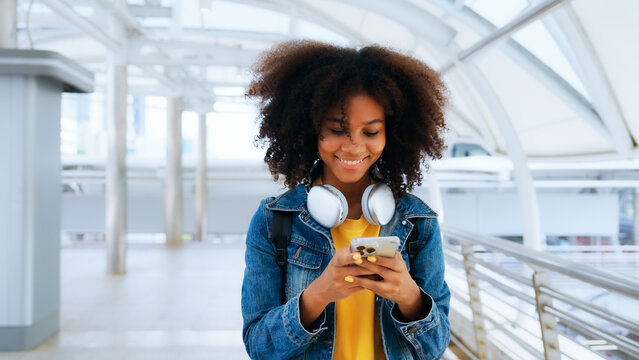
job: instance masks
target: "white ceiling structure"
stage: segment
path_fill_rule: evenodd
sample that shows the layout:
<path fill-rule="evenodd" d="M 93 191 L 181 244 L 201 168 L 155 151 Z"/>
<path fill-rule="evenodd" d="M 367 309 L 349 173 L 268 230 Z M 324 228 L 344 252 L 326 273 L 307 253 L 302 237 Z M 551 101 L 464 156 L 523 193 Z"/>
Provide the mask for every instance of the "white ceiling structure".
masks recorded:
<path fill-rule="evenodd" d="M 118 1 L 100 0 L 19 0 L 18 5 L 19 47 L 58 51 L 95 72 L 98 88 L 104 81 L 104 73 L 110 54 L 122 55 L 129 66 L 129 89 L 132 94 L 181 96 L 193 102 L 204 100 L 210 104 L 216 100 L 217 88 L 247 85 L 248 69 L 260 52 L 283 40 L 294 38 L 311 38 L 354 46 L 375 43 L 390 46 L 418 57 L 442 72 L 450 90 L 451 102 L 448 119 L 451 137 L 479 142 L 491 152 L 514 155 L 519 147 L 526 159 L 560 159 L 564 160 L 627 159 L 637 157 L 636 140 L 639 136 L 639 68 L 635 66 L 639 53 L 638 32 L 639 1 L 619 0 L 611 3 L 594 0 L 552 1 L 496 0 L 238 0 L 231 1 L 175 0 Z M 126 30 L 120 33 L 109 28 L 114 21 Z M 237 101 L 244 101 L 239 93 Z"/>

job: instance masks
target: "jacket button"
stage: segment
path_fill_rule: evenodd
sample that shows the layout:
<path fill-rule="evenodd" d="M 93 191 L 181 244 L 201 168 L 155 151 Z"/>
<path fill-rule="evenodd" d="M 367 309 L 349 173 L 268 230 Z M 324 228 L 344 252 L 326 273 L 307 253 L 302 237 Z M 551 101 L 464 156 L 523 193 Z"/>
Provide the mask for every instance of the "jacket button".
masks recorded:
<path fill-rule="evenodd" d="M 403 220 L 402 223 L 402 225 L 406 225 L 407 222 L 405 221 L 407 220 Z"/>

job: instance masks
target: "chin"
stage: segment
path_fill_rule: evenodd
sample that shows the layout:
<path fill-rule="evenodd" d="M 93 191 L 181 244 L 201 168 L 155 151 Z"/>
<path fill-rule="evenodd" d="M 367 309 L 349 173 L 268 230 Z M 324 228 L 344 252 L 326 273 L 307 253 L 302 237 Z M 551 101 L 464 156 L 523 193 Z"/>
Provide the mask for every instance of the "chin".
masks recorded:
<path fill-rule="evenodd" d="M 337 176 L 337 178 L 340 182 L 345 183 L 355 183 L 359 181 L 368 174 L 365 172 L 361 174 L 344 174 L 340 176 Z"/>

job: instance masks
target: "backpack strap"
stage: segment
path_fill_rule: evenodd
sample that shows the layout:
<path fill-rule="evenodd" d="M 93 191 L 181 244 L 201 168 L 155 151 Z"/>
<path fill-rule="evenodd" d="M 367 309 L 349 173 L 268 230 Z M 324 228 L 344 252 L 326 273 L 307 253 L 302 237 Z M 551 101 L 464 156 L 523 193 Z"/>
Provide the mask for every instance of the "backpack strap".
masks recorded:
<path fill-rule="evenodd" d="M 414 219 L 408 220 L 414 225 L 406 241 L 407 246 L 407 250 L 409 261 L 409 263 L 413 263 L 416 256 L 419 250 L 418 243 L 419 233 L 419 229 L 418 225 Z"/>
<path fill-rule="evenodd" d="M 280 268 L 281 272 L 282 285 L 282 302 L 285 304 L 286 300 L 285 292 L 286 280 L 287 247 L 290 241 L 292 227 L 293 213 L 281 211 L 273 211 L 273 239 L 276 249 L 276 262 Z"/>

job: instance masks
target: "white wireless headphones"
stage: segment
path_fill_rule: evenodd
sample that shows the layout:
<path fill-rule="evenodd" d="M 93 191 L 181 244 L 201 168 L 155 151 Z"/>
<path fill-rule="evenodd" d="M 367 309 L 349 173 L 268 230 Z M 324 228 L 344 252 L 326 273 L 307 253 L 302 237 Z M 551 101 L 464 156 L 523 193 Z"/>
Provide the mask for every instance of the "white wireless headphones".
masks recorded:
<path fill-rule="evenodd" d="M 346 219 L 348 212 L 348 204 L 343 194 L 336 188 L 330 185 L 315 185 L 309 190 L 307 201 L 307 207 L 311 215 L 318 223 L 327 228 L 333 228 L 341 224 Z M 392 191 L 389 186 L 381 182 L 368 186 L 364 191 L 361 202 L 363 215 L 369 223 L 376 225 L 386 225 L 391 219 L 395 210 L 395 200 Z"/>

